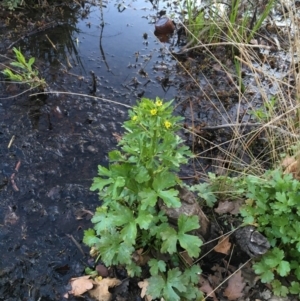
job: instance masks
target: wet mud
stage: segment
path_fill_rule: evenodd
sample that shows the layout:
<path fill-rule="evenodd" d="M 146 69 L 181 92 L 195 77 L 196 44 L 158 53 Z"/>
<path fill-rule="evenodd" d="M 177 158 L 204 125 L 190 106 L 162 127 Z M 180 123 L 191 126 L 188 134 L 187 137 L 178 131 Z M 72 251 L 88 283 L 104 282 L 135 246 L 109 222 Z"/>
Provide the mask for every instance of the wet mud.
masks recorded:
<path fill-rule="evenodd" d="M 89 251 L 81 243 L 83 231 L 89 225 L 88 221 L 91 216 L 87 210 L 93 211 L 99 202 L 96 194 L 89 192 L 89 187 L 96 170 L 97 164 L 105 164 L 107 150 L 115 146 L 116 140 L 111 133 L 120 131 L 120 126 L 124 116 L 123 112 L 110 106 L 77 100 L 64 100 L 60 98 L 39 101 L 15 100 L 3 102 L 0 111 L 0 139 L 1 143 L 0 158 L 0 196 L 1 200 L 0 213 L 1 224 L 0 228 L 1 272 L 0 296 L 5 300 L 61 300 L 61 296 L 70 277 L 83 273 L 84 269 L 87 265 L 87 258 L 77 246 L 74 239 L 85 252 Z"/>
<path fill-rule="evenodd" d="M 46 79 L 48 85 L 46 89 L 47 95 L 30 96 L 34 91 L 24 92 L 28 87 L 8 82 L 0 74 L 0 248 L 1 252 L 0 269 L 0 301 L 32 301 L 63 300 L 63 295 L 69 290 L 68 283 L 71 278 L 84 274 L 84 269 L 90 265 L 87 247 L 82 244 L 83 231 L 89 227 L 91 214 L 100 203 L 97 194 L 88 190 L 96 173 L 98 164 L 107 164 L 107 152 L 116 147 L 118 137 L 122 132 L 121 124 L 127 117 L 128 106 L 142 96 L 152 98 L 158 96 L 168 99 L 175 97 L 177 84 L 171 71 L 174 65 L 164 49 L 153 34 L 155 18 L 158 12 L 150 2 L 141 1 L 134 3 L 107 3 L 101 7 L 86 2 L 84 7 L 59 7 L 51 12 L 45 8 L 42 18 L 40 14 L 16 11 L 12 19 L 12 14 L 2 11 L 0 69 L 8 65 L 13 56 L 12 47 L 20 48 L 26 57 L 35 57 L 40 76 Z M 103 97 L 126 105 L 127 107 L 98 99 Z M 54 91 L 78 93 L 85 95 L 58 94 Z M 72 296 L 68 300 L 78 300 Z"/>

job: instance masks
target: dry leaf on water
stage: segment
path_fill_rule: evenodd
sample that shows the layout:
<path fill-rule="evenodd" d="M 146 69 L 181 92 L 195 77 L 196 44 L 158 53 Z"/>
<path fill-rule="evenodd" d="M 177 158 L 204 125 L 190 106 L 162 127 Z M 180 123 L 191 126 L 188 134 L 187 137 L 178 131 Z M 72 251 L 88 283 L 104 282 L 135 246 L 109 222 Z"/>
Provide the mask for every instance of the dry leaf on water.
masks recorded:
<path fill-rule="evenodd" d="M 239 271 L 232 275 L 230 279 L 228 281 L 228 285 L 223 294 L 224 296 L 228 298 L 228 300 L 235 300 L 243 296 L 243 294 L 242 292 L 245 286 L 246 285 L 242 276 L 241 275 L 241 270 L 239 270 Z"/>
<path fill-rule="evenodd" d="M 149 284 L 147 279 L 146 279 L 143 281 L 138 282 L 138 286 L 141 288 L 141 297 L 144 298 L 145 296 L 145 301 L 152 301 L 152 297 L 151 296 L 146 294 L 147 289 L 148 285 Z"/>
<path fill-rule="evenodd" d="M 117 286 L 121 284 L 121 282 L 119 279 L 113 278 L 105 278 L 101 280 L 95 279 L 94 284 L 95 284 L 95 288 L 89 291 L 89 293 L 91 296 L 92 297 L 99 301 L 110 301 L 112 296 L 111 295 L 110 291 L 109 293 L 109 288 Z"/>
<path fill-rule="evenodd" d="M 231 243 L 229 241 L 229 234 L 228 236 L 222 237 L 219 239 L 218 244 L 214 247 L 214 251 L 220 253 L 227 255 L 229 254 L 231 246 Z"/>
<path fill-rule="evenodd" d="M 92 289 L 93 287 L 93 282 L 91 278 L 90 280 L 90 275 L 86 275 L 88 276 L 83 276 L 75 278 L 73 278 L 70 280 L 70 284 L 72 288 L 72 290 L 67 293 L 72 294 L 75 296 L 79 296 Z"/>

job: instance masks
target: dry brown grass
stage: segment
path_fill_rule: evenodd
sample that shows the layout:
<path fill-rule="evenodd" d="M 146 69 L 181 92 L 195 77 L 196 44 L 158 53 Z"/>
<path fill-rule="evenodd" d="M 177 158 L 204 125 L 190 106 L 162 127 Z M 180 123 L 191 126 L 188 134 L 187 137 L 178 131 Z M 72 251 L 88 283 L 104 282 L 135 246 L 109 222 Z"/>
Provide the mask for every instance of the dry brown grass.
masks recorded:
<path fill-rule="evenodd" d="M 207 85 L 203 87 L 193 72 L 188 69 L 184 64 L 178 61 L 178 63 L 192 79 L 198 90 L 202 102 L 208 102 L 218 116 L 219 124 L 214 123 L 202 125 L 202 120 L 194 117 L 190 120 L 188 129 L 193 136 L 194 146 L 198 140 L 202 143 L 209 142 L 199 151 L 195 148 L 196 155 L 195 164 L 199 174 L 205 177 L 207 166 L 203 162 L 207 159 L 212 160 L 212 167 L 214 171 L 220 171 L 220 167 L 224 168 L 221 173 L 228 173 L 232 171 L 243 174 L 250 173 L 258 175 L 264 172 L 266 168 L 278 166 L 283 156 L 294 153 L 300 136 L 299 126 L 300 122 L 299 103 L 300 91 L 300 77 L 299 72 L 300 42 L 299 21 L 296 8 L 289 7 L 288 12 L 281 15 L 286 25 L 279 28 L 270 18 L 262 27 L 267 28 L 275 33 L 265 35 L 263 30 L 258 40 L 253 40 L 251 45 L 242 43 L 237 43 L 240 39 L 238 32 L 233 32 L 230 37 L 223 36 L 223 41 L 213 44 L 202 44 L 201 39 L 195 37 L 197 44 L 184 51 L 203 51 L 225 75 L 229 83 L 228 88 L 237 100 L 234 110 L 228 110 L 217 89 L 204 72 L 197 70 L 206 81 Z M 239 51 L 235 58 L 240 64 L 242 71 L 248 74 L 243 80 L 246 89 L 242 91 L 239 80 L 240 76 L 236 71 L 216 54 L 217 48 L 225 46 L 229 47 L 233 46 Z M 219 143 L 217 139 L 208 141 L 205 133 L 207 129 L 212 130 L 214 127 L 216 131 L 220 128 L 230 130 L 231 134 L 228 140 Z M 263 118 L 253 118 L 252 112 L 260 108 L 269 108 Z M 283 12 L 288 10 L 284 0 L 277 9 Z M 276 99 L 275 106 L 272 106 L 272 98 Z M 193 111 L 193 103 L 190 99 L 190 106 Z M 260 144 L 260 150 L 257 149 L 257 144 Z M 247 129 L 245 132 L 245 124 L 247 124 Z"/>

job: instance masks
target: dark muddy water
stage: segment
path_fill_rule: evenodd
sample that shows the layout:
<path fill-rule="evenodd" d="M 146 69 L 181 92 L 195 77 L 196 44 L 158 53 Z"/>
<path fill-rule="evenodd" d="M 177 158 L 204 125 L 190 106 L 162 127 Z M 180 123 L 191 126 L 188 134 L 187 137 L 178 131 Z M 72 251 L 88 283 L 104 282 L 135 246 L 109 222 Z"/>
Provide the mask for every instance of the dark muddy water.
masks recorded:
<path fill-rule="evenodd" d="M 87 255 L 89 250 L 81 243 L 84 229 L 90 226 L 88 210 L 94 211 L 99 202 L 96 194 L 89 191 L 92 179 L 96 174 L 98 164 L 106 164 L 108 151 L 116 146 L 117 141 L 114 135 L 122 132 L 121 125 L 127 115 L 127 107 L 84 96 L 52 93 L 47 96 L 29 97 L 27 93 L 17 97 L 12 96 L 24 91 L 24 87 L 8 83 L 1 82 L 0 119 L 0 248 L 1 252 L 0 269 L 0 300 L 63 300 L 62 296 L 67 290 L 68 280 L 72 277 L 82 275 L 87 264 L 88 256 L 84 256 L 74 242 L 70 235 L 80 244 Z M 172 98 L 176 95 L 176 84 L 172 75 L 172 62 L 165 49 L 172 44 L 160 44 L 153 34 L 154 28 L 153 22 L 159 11 L 148 1 L 122 2 L 108 1 L 103 7 L 86 5 L 84 9 L 65 13 L 65 21 L 56 26 L 32 35 L 23 36 L 12 33 L 10 41 L 4 41 L 6 46 L 14 42 L 14 47 L 20 47 L 27 57 L 32 56 L 36 57 L 41 76 L 45 77 L 49 85 L 49 91 L 65 91 L 90 94 L 93 84 L 91 70 L 95 73 L 97 81 L 95 96 L 104 97 L 127 105 L 134 104 L 138 96 Z M 1 54 L 13 57 L 3 48 Z M 0 62 L 7 63 L 6 59 L 2 57 Z M 9 26 L 4 29 L 8 32 L 12 30 Z M 51 45 L 50 41 L 57 47 Z"/>

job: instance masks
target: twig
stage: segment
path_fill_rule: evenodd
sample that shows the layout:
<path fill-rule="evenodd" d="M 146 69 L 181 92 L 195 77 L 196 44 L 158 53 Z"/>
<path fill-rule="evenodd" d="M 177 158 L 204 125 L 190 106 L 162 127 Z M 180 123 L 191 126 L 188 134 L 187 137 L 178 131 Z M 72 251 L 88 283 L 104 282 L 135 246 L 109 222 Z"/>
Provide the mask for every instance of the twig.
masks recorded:
<path fill-rule="evenodd" d="M 210 295 L 211 297 L 211 293 L 212 294 L 220 287 L 235 274 L 240 270 L 253 259 L 251 258 L 249 259 L 237 269 L 234 273 L 230 275 L 222 282 L 212 291 L 208 294 L 207 295 L 204 299 L 202 299 L 203 301 L 207 300 L 207 297 L 208 299 Z"/>
<path fill-rule="evenodd" d="M 73 236 L 74 235 L 66 234 L 70 239 L 71 237 L 71 239 L 83 255 L 84 257 L 85 255 L 85 254 L 80 245 Z"/>
<path fill-rule="evenodd" d="M 10 178 L 11 183 L 13 188 L 15 191 L 19 191 L 19 190 L 14 180 L 15 174 L 16 173 L 13 173 Z"/>
<path fill-rule="evenodd" d="M 214 126 L 210 126 L 200 127 L 200 130 L 214 130 L 223 128 L 234 127 L 254 127 L 263 126 L 277 130 L 281 133 L 287 135 L 291 136 L 291 137 L 299 139 L 300 138 L 300 134 L 295 134 L 288 131 L 277 126 L 269 124 L 255 123 L 241 123 L 237 124 L 226 124 Z"/>
<path fill-rule="evenodd" d="M 78 96 L 89 97 L 94 99 L 98 99 L 103 101 L 112 103 L 123 106 L 128 108 L 132 108 L 132 106 L 122 103 L 115 101 L 100 97 L 93 96 L 85 94 L 76 93 L 70 92 L 52 91 L 50 92 L 43 92 L 35 93 L 28 96 L 32 96 L 42 95 L 51 94 L 66 94 Z"/>
<path fill-rule="evenodd" d="M 16 44 L 22 40 L 24 40 L 26 38 L 44 31 L 49 29 L 61 25 L 59 22 L 51 21 L 52 22 L 48 23 L 41 27 L 30 32 L 28 32 L 23 36 L 19 37 L 16 41 L 12 42 L 7 48 L 7 50 L 11 48 Z"/>
<path fill-rule="evenodd" d="M 15 139 L 15 135 L 14 134 L 9 142 L 8 146 L 8 150 L 12 145 Z"/>
<path fill-rule="evenodd" d="M 18 172 L 21 165 L 21 161 L 19 160 L 16 165 L 15 167 L 15 171 L 17 171 Z"/>
<path fill-rule="evenodd" d="M 47 34 L 45 35 L 49 42 L 56 51 L 57 51 L 56 45 L 54 44 L 48 36 Z"/>
<path fill-rule="evenodd" d="M 92 91 L 90 91 L 94 94 L 96 92 L 97 88 L 97 81 L 95 73 L 92 71 L 90 71 L 90 73 L 92 76 Z"/>

